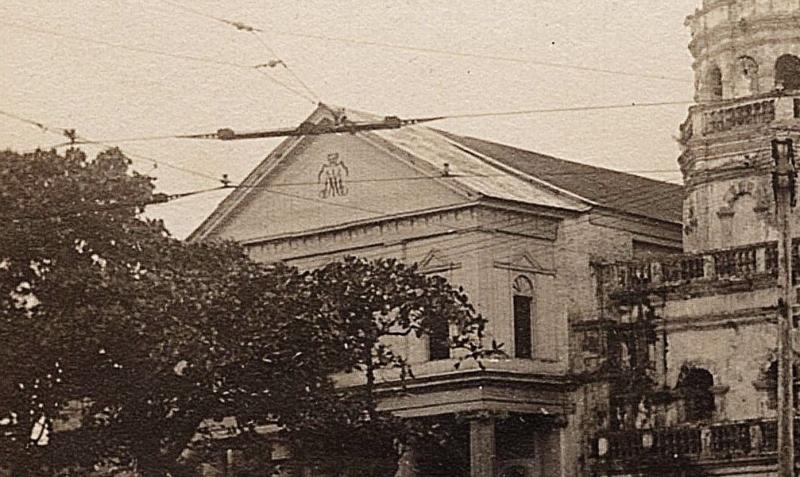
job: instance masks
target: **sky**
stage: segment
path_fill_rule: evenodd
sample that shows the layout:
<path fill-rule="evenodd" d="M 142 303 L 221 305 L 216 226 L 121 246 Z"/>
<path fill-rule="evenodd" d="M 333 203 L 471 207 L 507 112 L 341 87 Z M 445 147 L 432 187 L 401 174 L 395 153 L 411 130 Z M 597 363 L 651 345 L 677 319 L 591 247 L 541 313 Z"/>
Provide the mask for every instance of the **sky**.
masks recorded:
<path fill-rule="evenodd" d="M 251 130 L 297 125 L 315 109 L 315 100 L 378 114 L 405 117 L 693 100 L 689 33 L 683 21 L 698 6 L 699 0 L 525 0 L 510 1 L 444 0 L 349 0 L 331 1 L 199 0 L 4 0 L 0 5 L 0 110 L 54 127 L 75 128 L 80 136 L 96 140 L 213 132 L 218 129 Z M 640 173 L 658 179 L 679 182 L 677 129 L 686 116 L 688 104 L 644 108 L 451 119 L 431 124 L 454 133 L 483 138 L 593 165 Z M 117 143 L 134 157 L 134 169 L 156 177 L 159 191 L 177 193 L 215 187 L 224 173 L 236 184 L 276 146 L 279 140 L 223 141 L 169 139 Z M 0 114 L 0 148 L 26 151 L 63 142 L 62 137 Z M 263 69 L 296 92 L 288 91 L 251 67 L 278 58 L 290 66 Z M 261 29 L 261 34 L 242 31 L 207 16 L 234 20 Z M 172 212 L 190 213 L 199 202 L 187 198 L 170 205 Z M 448 50 L 477 56 L 434 54 L 426 49 Z M 401 44 L 418 50 L 391 48 L 367 43 Z M 153 52 L 204 59 L 200 62 Z M 505 61 L 480 57 L 497 56 L 517 61 Z M 618 71 L 626 74 L 600 73 L 597 69 Z M 571 65 L 577 68 L 556 67 L 545 64 Z"/>

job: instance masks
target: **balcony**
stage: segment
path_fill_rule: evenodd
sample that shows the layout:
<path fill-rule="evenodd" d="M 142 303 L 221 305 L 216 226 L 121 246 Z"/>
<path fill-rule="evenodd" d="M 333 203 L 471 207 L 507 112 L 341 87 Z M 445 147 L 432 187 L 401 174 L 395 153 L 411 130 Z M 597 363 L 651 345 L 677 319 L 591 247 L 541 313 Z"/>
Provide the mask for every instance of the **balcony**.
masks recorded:
<path fill-rule="evenodd" d="M 770 124 L 776 121 L 783 121 L 800 119 L 800 95 L 784 95 L 773 91 L 753 98 L 744 98 L 717 103 L 713 105 L 699 105 L 691 107 L 688 121 L 681 129 L 681 142 L 685 143 L 692 139 L 716 134 L 732 132 L 740 129 Z"/>
<path fill-rule="evenodd" d="M 720 462 L 735 466 L 737 462 L 774 459 L 777 451 L 777 425 L 775 420 L 763 419 L 753 419 L 742 421 L 717 424 L 687 425 L 666 428 L 600 432 L 591 442 L 595 460 L 602 467 L 631 471 L 669 462 L 689 462 L 697 464 Z M 795 420 L 795 441 L 796 451 L 800 456 L 800 421 Z"/>
<path fill-rule="evenodd" d="M 597 265 L 600 282 L 603 292 L 612 296 L 621 293 L 673 288 L 690 286 L 694 284 L 707 284 L 715 282 L 733 282 L 758 279 L 774 280 L 778 271 L 778 258 L 777 243 L 770 242 L 714 251 L 698 254 L 683 254 L 645 261 L 624 261 Z M 797 246 L 793 246 L 795 263 L 800 263 Z"/>

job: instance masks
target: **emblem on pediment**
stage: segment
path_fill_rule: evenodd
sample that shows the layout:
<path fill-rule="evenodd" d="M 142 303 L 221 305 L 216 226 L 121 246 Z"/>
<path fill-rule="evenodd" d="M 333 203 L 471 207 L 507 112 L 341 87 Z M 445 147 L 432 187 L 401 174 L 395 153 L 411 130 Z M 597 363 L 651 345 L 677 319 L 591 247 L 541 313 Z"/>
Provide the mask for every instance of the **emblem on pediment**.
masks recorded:
<path fill-rule="evenodd" d="M 327 162 L 322 165 L 318 173 L 318 184 L 322 187 L 320 191 L 320 197 L 324 199 L 331 197 L 344 196 L 349 192 L 345 182 L 346 179 L 349 175 L 349 170 L 337 152 L 327 154 Z"/>

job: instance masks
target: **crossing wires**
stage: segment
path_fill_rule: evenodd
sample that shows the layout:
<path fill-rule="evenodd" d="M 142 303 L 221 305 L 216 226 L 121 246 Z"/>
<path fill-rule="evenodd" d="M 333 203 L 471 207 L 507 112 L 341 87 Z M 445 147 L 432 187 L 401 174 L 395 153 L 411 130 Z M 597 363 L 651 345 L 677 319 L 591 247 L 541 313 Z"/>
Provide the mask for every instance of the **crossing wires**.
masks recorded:
<path fill-rule="evenodd" d="M 255 38 L 267 51 L 272 56 L 268 61 L 254 66 L 260 73 L 265 74 L 265 69 L 274 68 L 280 66 L 287 71 L 298 85 L 300 85 L 311 100 L 317 103 L 321 103 L 321 97 L 305 82 L 300 78 L 284 59 L 281 58 L 277 53 L 266 41 L 263 37 L 265 31 L 240 21 L 235 21 L 209 14 L 171 0 L 160 0 L 164 3 L 172 6 L 199 17 L 207 19 L 232 27 L 240 31 L 252 34 Z"/>
<path fill-rule="evenodd" d="M 319 101 L 301 91 L 265 72 L 260 65 L 251 65 L 230 61 L 172 52 L 120 43 L 96 39 L 18 23 L 0 20 L 0 25 L 2 25 L 36 34 L 86 43 L 121 50 L 193 62 L 228 67 L 237 69 L 254 71 L 265 77 L 269 81 L 294 95 L 315 104 Z"/>
<path fill-rule="evenodd" d="M 336 36 L 314 33 L 291 31 L 272 27 L 268 28 L 249 25 L 242 22 L 230 20 L 205 13 L 172 0 L 159 0 L 162 2 L 198 16 L 229 25 L 241 30 L 259 34 L 267 32 L 277 35 L 370 47 L 388 49 L 441 56 L 457 57 L 545 67 L 556 69 L 579 71 L 599 74 L 641 78 L 691 84 L 691 79 L 652 73 L 645 73 L 623 70 L 547 61 L 503 55 L 481 53 L 411 45 Z"/>

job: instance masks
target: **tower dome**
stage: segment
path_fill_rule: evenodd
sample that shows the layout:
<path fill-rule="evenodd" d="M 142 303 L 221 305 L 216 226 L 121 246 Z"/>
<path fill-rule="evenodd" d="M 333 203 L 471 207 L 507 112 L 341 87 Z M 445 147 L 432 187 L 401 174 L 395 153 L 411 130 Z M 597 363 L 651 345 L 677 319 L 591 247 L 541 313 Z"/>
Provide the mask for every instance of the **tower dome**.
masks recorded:
<path fill-rule="evenodd" d="M 771 179 L 772 164 L 771 141 L 776 138 L 797 138 L 800 131 L 800 0 L 704 0 L 701 8 L 686 19 L 692 36 L 689 48 L 694 58 L 695 103 L 681 129 L 680 140 L 683 150 L 679 161 L 686 186 L 684 205 L 684 243 L 687 251 L 732 247 L 776 239 Z"/>

